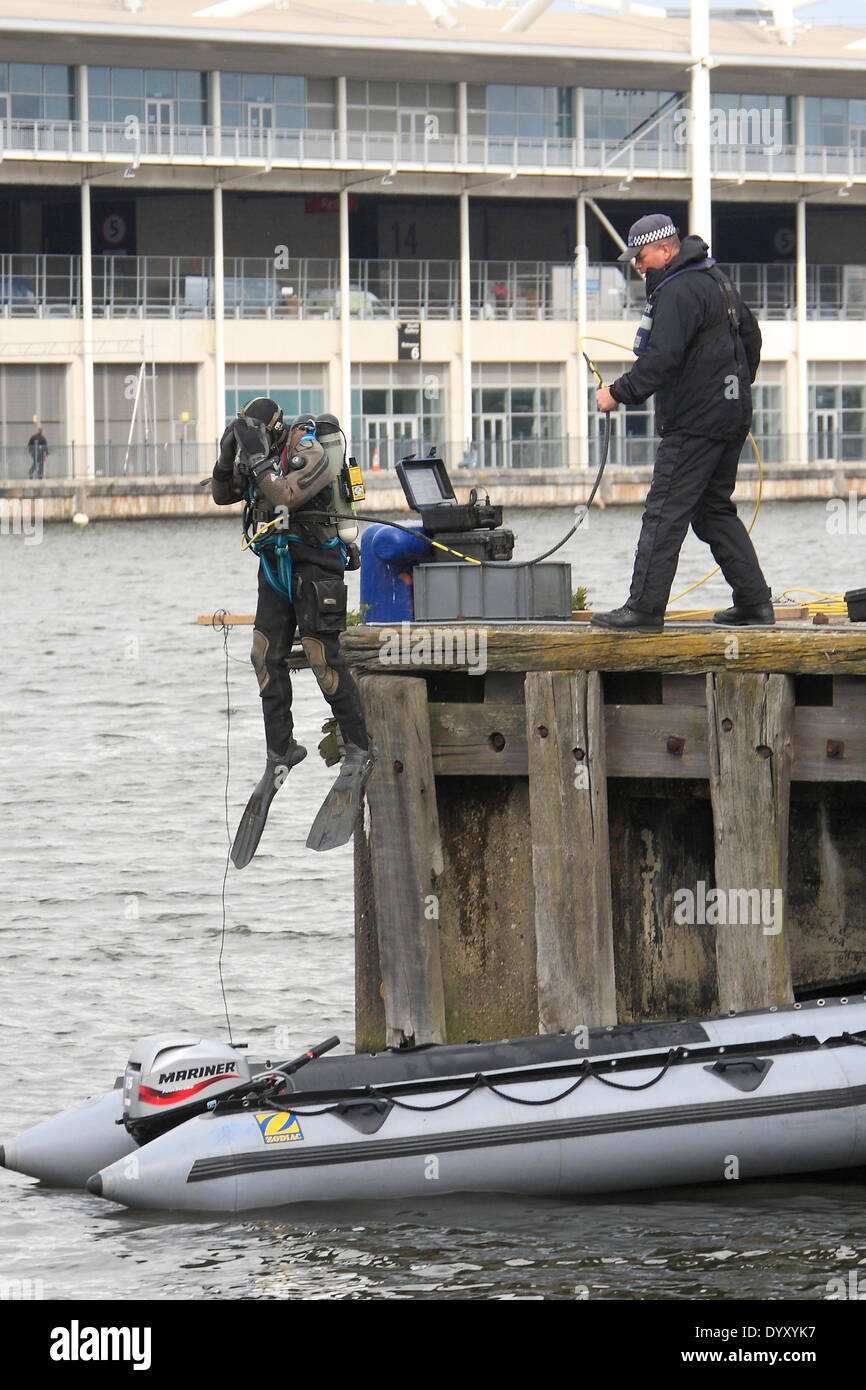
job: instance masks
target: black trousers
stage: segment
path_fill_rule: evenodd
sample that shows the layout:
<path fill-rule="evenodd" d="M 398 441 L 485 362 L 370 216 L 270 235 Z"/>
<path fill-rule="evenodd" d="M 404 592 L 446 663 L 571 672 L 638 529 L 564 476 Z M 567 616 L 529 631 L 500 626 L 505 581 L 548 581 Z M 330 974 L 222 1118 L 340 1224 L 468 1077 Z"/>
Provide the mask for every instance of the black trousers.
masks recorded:
<path fill-rule="evenodd" d="M 664 436 L 658 449 L 650 489 L 647 495 L 627 607 L 660 616 L 665 611 L 675 577 L 680 549 L 690 524 L 697 537 L 707 543 L 732 590 L 734 604 L 750 606 L 768 602 L 771 594 L 759 564 L 755 549 L 731 499 L 735 487 L 738 461 L 747 433 L 732 441 L 707 439 L 679 432 Z"/>
<path fill-rule="evenodd" d="M 365 749 L 369 745 L 358 690 L 339 647 L 339 632 L 345 628 L 345 586 L 340 576 L 305 563 L 295 563 L 292 586 L 293 602 L 287 601 L 274 591 L 259 568 L 258 597 L 251 657 L 259 685 L 268 752 L 278 756 L 285 753 L 293 737 L 292 684 L 287 663 L 297 631 L 320 688 L 338 723 L 344 741 Z"/>

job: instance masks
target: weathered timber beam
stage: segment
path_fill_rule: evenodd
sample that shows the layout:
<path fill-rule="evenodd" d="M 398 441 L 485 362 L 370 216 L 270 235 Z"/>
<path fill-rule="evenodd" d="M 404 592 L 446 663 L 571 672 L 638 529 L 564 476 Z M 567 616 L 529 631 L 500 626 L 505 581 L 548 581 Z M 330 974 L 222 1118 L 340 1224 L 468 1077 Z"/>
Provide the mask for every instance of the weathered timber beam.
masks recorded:
<path fill-rule="evenodd" d="M 659 634 L 623 634 L 600 631 L 565 622 L 558 624 L 499 624 L 494 626 L 462 625 L 473 628 L 473 652 L 478 652 L 481 640 L 488 671 L 648 670 L 669 674 L 696 674 L 723 670 L 850 675 L 866 674 L 866 633 L 855 626 L 796 629 L 725 629 L 708 625 L 700 629 L 670 628 Z M 389 648 L 388 666 L 379 663 L 380 635 L 395 630 L 360 624 L 344 632 L 340 641 L 352 665 L 364 672 L 418 675 L 425 671 L 467 670 L 466 663 L 432 659 L 424 663 L 412 661 L 414 644 L 430 633 L 429 648 L 435 653 L 437 624 L 407 624 L 400 654 Z M 418 645 L 413 654 L 423 657 L 424 649 Z M 449 624 L 449 631 L 458 631 L 461 624 Z"/>
<path fill-rule="evenodd" d="M 438 913 L 429 910 L 436 897 L 436 880 L 443 868 L 430 742 L 425 681 L 378 676 L 361 679 L 360 690 L 367 725 L 379 756 L 367 789 L 375 920 L 383 985 L 387 1045 L 398 1046 L 412 1040 L 416 1044 L 445 1041 L 444 995 L 438 937 Z"/>
<path fill-rule="evenodd" d="M 607 777 L 708 779 L 709 773 L 708 737 L 706 704 L 675 704 L 667 705 L 604 705 Z M 494 704 L 434 703 L 429 704 L 433 768 L 435 775 L 528 776 L 529 756 L 523 707 Z M 798 706 L 793 711 L 793 781 L 813 782 L 866 781 L 866 719 L 858 707 Z"/>
<path fill-rule="evenodd" d="M 572 1031 L 579 1025 L 598 1026 L 617 1022 L 610 875 L 603 697 L 598 672 L 571 673 L 530 673 L 526 680 L 526 728 L 528 743 L 530 813 L 532 842 L 539 1022 L 540 1032 Z"/>
<path fill-rule="evenodd" d="M 707 708 L 711 793 L 715 848 L 715 886 L 726 904 L 737 904 L 737 923 L 718 921 L 716 928 L 719 1003 L 722 1010 L 742 1010 L 787 1002 L 793 999 L 783 904 L 787 890 L 788 825 L 793 737 L 794 693 L 792 678 L 780 675 L 748 674 L 738 672 L 707 676 Z"/>

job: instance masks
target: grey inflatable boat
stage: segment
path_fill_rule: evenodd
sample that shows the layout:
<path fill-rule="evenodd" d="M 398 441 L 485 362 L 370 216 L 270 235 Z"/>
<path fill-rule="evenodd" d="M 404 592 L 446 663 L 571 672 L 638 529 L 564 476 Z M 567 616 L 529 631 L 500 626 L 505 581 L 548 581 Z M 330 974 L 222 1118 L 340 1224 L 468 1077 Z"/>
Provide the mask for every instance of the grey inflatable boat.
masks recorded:
<path fill-rule="evenodd" d="M 93 1194 L 130 1207 L 231 1212 L 303 1202 L 385 1199 L 471 1191 L 550 1195 L 579 1195 L 844 1168 L 866 1164 L 866 997 L 860 995 L 696 1021 L 626 1025 L 493 1043 L 418 1047 L 371 1054 L 324 1056 L 336 1038 L 287 1063 L 253 1062 L 240 1049 L 182 1034 L 142 1039 L 112 1091 L 34 1127 L 0 1149 L 3 1165 L 53 1184 L 86 1187 Z"/>

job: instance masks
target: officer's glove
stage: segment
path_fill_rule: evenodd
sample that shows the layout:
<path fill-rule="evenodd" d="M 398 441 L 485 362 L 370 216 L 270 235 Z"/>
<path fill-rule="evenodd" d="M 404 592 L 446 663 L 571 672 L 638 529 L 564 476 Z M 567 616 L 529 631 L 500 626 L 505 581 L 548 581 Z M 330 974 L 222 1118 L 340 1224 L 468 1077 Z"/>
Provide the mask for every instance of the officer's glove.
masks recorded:
<path fill-rule="evenodd" d="M 234 433 L 233 424 L 230 424 L 224 432 L 220 440 L 219 453 L 217 461 L 214 467 L 214 476 L 227 478 L 233 474 L 237 450 L 237 443 Z"/>
<path fill-rule="evenodd" d="M 271 446 L 265 424 L 238 417 L 233 422 L 231 427 L 237 451 L 236 469 L 244 479 L 255 482 L 273 467 L 271 455 Z"/>

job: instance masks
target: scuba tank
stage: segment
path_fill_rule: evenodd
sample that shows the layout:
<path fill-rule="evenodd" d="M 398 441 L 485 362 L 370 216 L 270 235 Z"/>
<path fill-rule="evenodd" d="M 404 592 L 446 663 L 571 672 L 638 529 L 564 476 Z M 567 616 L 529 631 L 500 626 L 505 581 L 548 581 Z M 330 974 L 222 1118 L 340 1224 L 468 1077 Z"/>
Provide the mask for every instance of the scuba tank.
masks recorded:
<path fill-rule="evenodd" d="M 340 511 L 355 516 L 355 499 L 362 500 L 365 495 L 359 467 L 353 460 L 346 463 L 343 436 L 336 418 L 332 415 L 321 415 L 316 418 L 316 437 L 328 456 L 334 472 Z M 358 539 L 359 529 L 357 521 L 341 517 L 336 522 L 337 535 L 346 546 L 352 545 Z"/>

